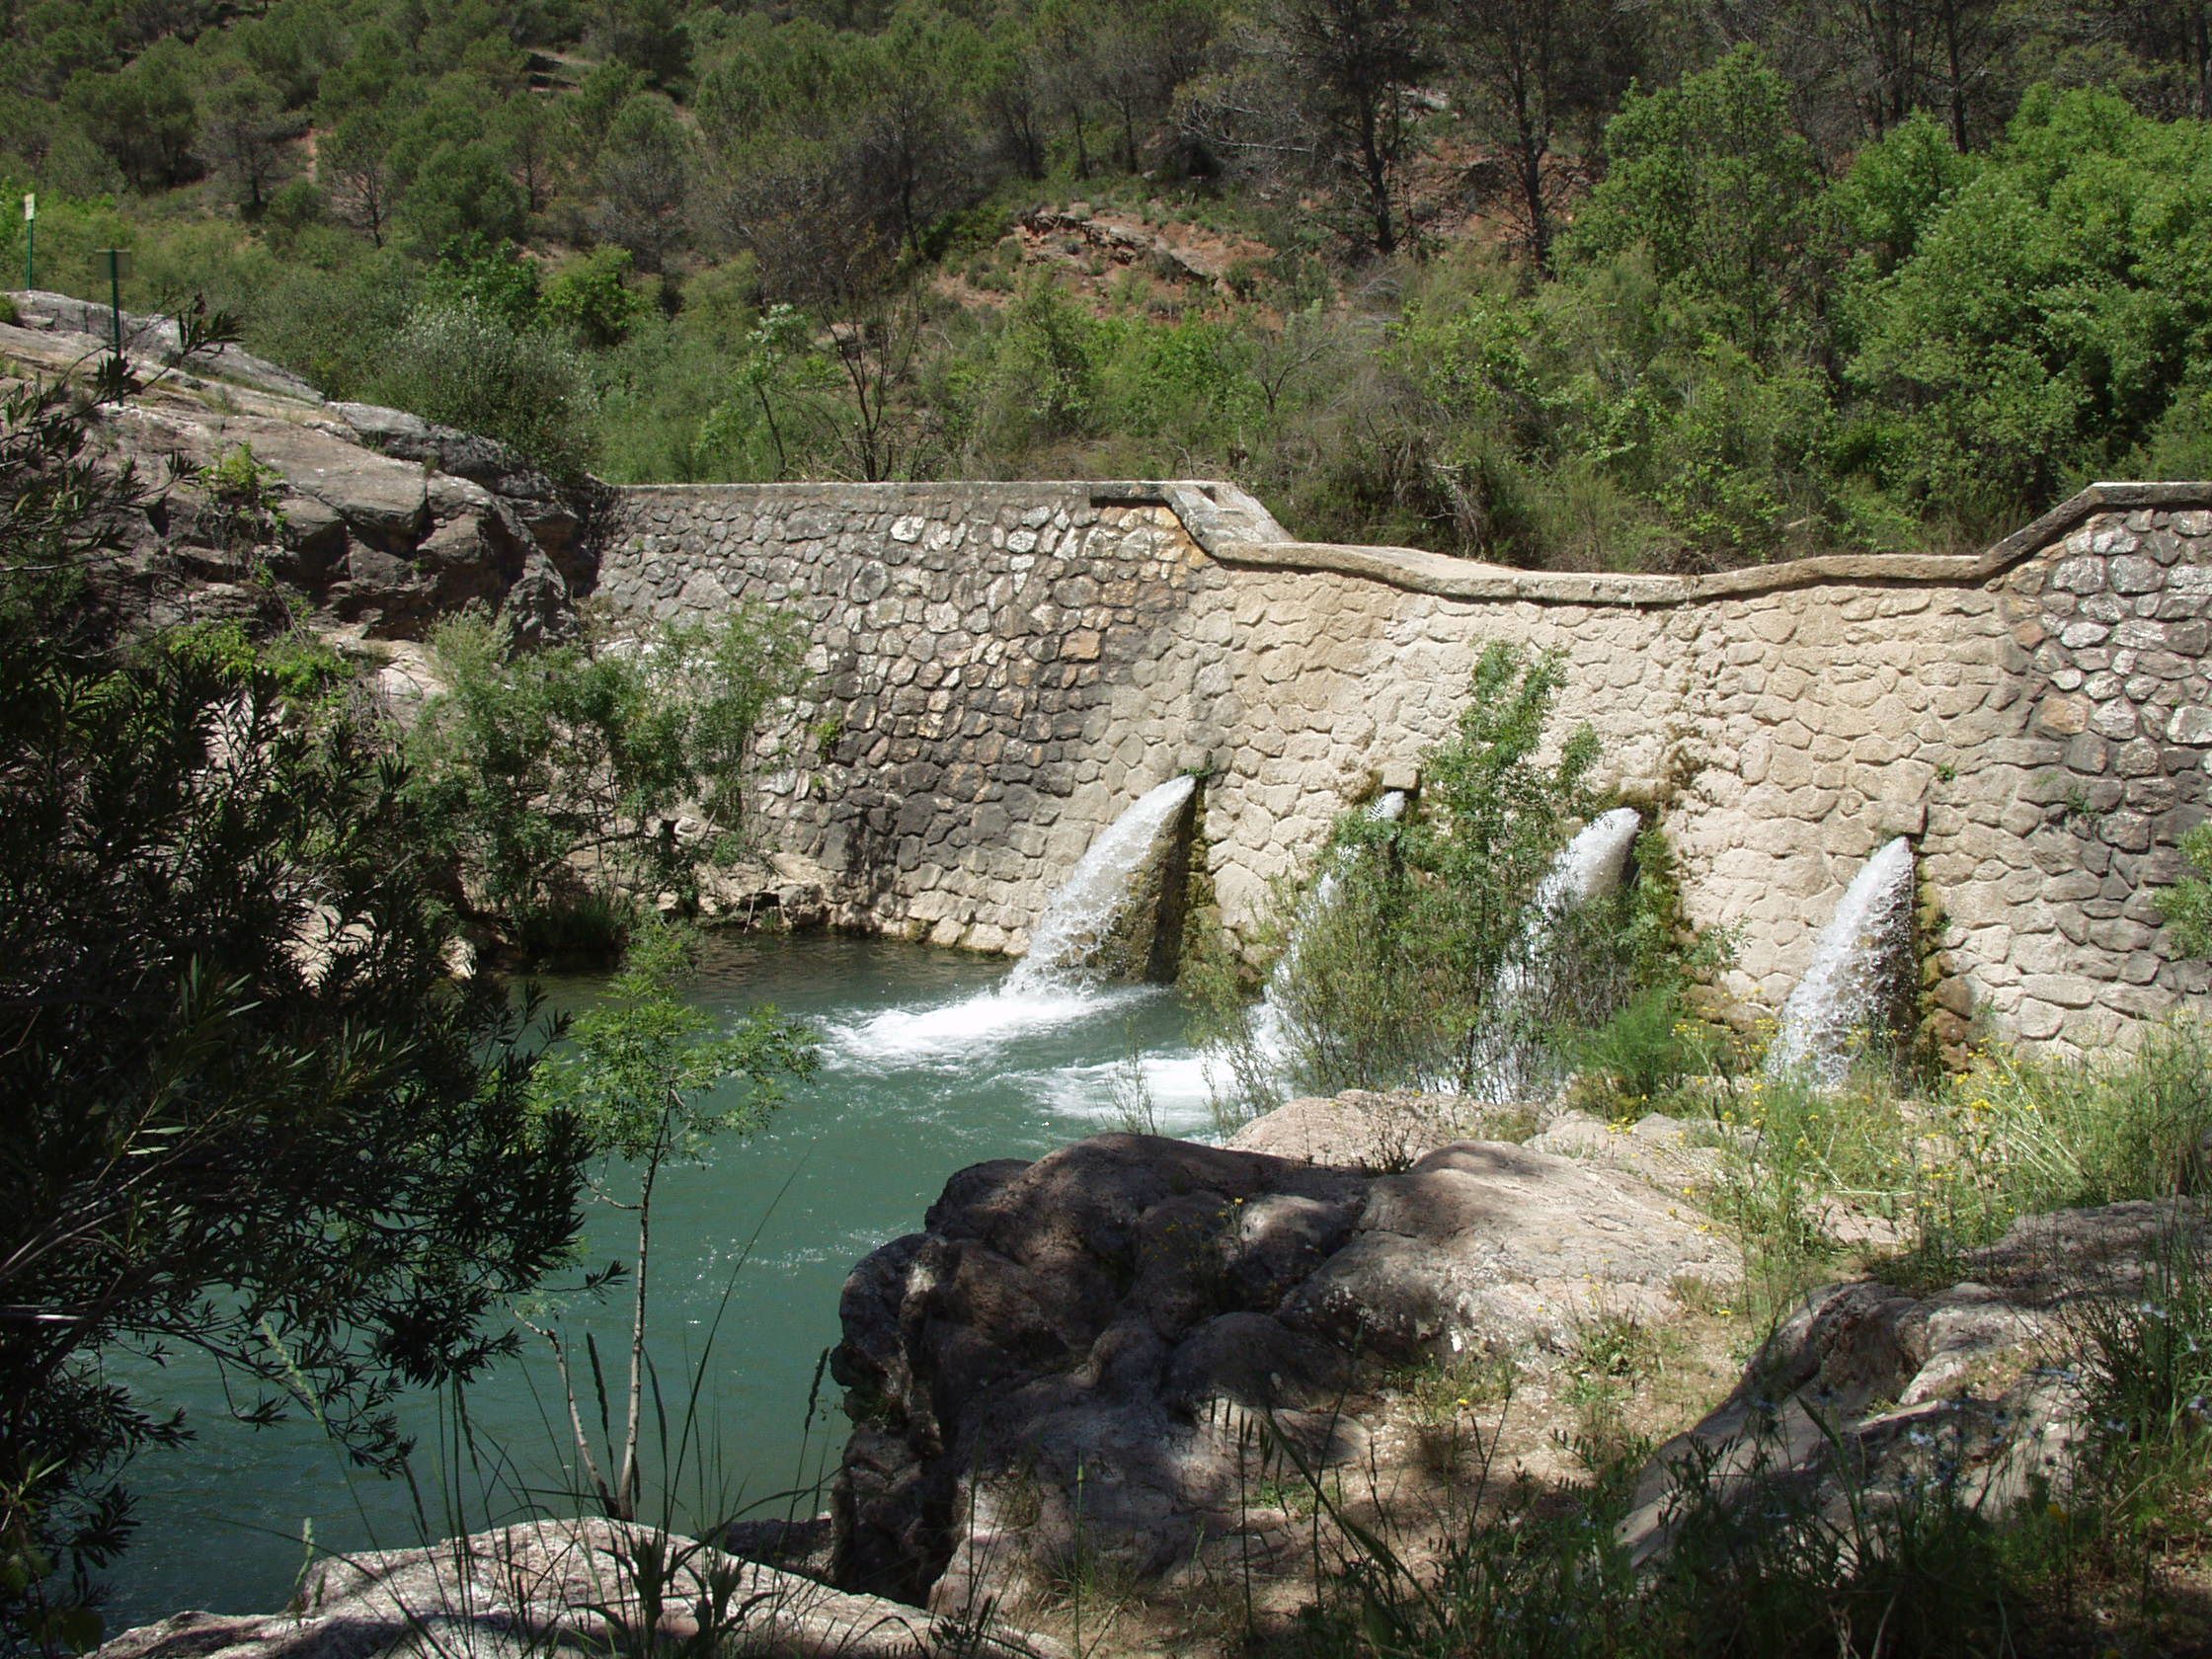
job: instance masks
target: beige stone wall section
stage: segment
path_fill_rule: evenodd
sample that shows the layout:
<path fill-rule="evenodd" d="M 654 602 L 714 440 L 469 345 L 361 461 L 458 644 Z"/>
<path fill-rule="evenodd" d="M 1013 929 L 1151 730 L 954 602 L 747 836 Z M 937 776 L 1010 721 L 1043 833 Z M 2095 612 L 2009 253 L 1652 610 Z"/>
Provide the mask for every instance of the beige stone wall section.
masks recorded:
<path fill-rule="evenodd" d="M 1538 576 L 1411 552 L 1299 544 L 1227 485 L 697 487 L 621 492 L 602 533 L 602 591 L 641 613 L 704 615 L 738 597 L 795 604 L 813 623 L 830 750 L 811 758 L 789 745 L 767 806 L 780 837 L 841 871 L 845 919 L 974 948 L 1017 951 L 1060 877 L 1121 809 L 1178 769 L 1210 770 L 1203 833 L 1225 918 L 1249 930 L 1279 885 L 1306 872 L 1336 814 L 1445 736 L 1462 709 L 1473 660 L 1491 639 L 1566 657 L 1562 724 L 1589 721 L 1605 741 L 1607 782 L 1657 810 L 1678 850 L 1692 917 L 1735 936 L 1730 991 L 1774 1008 L 1804 970 L 1814 936 L 1861 861 L 1892 834 L 1911 834 L 1945 917 L 1946 1006 L 1999 1036 L 2077 1039 L 2204 989 L 2202 969 L 2164 957 L 2149 895 L 2177 870 L 2172 843 L 2204 813 L 2212 722 L 2203 642 L 2212 592 L 2212 486 L 2101 487 L 1978 558 L 1857 557 L 1696 579 Z"/>

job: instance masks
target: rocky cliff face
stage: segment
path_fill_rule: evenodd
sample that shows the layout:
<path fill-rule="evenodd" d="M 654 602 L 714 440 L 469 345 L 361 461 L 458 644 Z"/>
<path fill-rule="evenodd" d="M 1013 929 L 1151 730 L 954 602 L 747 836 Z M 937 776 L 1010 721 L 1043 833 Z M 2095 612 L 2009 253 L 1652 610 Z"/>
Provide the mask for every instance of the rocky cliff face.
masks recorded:
<path fill-rule="evenodd" d="M 102 413 L 96 436 L 116 466 L 130 465 L 159 495 L 121 527 L 122 554 L 97 573 L 123 625 L 252 616 L 268 607 L 274 583 L 304 597 L 316 626 L 347 639 L 419 640 L 437 618 L 472 603 L 508 609 L 529 633 L 558 634 L 572 625 L 574 600 L 590 588 L 593 569 L 586 531 L 596 494 L 547 477 L 489 440 L 384 409 L 327 402 L 294 377 L 231 348 L 176 364 L 174 324 L 130 317 L 125 346 L 149 388 L 125 406 Z M 16 295 L 20 326 L 0 326 L 0 374 L 20 378 L 67 375 L 105 351 L 104 313 L 61 295 Z M 267 471 L 266 503 L 242 503 L 213 484 L 207 470 L 244 452 Z"/>

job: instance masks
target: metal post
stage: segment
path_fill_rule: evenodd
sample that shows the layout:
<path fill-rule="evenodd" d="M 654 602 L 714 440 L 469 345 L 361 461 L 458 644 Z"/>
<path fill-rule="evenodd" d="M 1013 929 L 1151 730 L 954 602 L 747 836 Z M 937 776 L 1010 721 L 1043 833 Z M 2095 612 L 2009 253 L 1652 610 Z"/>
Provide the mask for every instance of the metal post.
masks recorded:
<path fill-rule="evenodd" d="M 121 277 L 128 273 L 130 258 L 128 250 L 111 248 L 97 251 L 106 261 L 111 282 L 111 300 L 114 348 L 118 359 L 123 356 L 123 329 L 120 310 L 119 287 Z"/>

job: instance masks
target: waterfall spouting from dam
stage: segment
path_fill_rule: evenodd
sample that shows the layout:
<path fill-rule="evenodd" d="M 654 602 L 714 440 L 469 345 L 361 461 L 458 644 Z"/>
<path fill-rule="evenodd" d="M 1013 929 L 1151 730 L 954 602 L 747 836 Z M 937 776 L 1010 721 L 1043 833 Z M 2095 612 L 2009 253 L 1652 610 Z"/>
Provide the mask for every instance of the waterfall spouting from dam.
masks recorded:
<path fill-rule="evenodd" d="M 1260 1004 L 1250 1014 L 1251 1045 L 1259 1062 L 1280 1077 L 1288 1070 L 1290 1057 L 1288 1019 L 1284 1003 L 1304 936 L 1336 905 L 1345 875 L 1363 849 L 1349 845 L 1331 850 L 1320 875 L 1300 905 L 1282 953 L 1266 981 Z M 1406 792 L 1393 790 L 1382 793 L 1365 809 L 1368 819 L 1379 822 L 1394 822 L 1403 817 L 1409 801 Z"/>
<path fill-rule="evenodd" d="M 1159 994 L 1151 988 L 1104 983 L 1092 968 L 1098 948 L 1111 932 L 1130 897 L 1131 884 L 1189 802 L 1198 780 L 1186 774 L 1157 785 L 1129 807 L 1094 840 L 1053 896 L 1031 933 L 1029 953 L 989 989 L 948 1002 L 913 1008 L 894 1008 L 826 1032 L 831 1063 L 881 1068 L 905 1065 L 995 1065 L 988 1053 L 1034 1033 L 1074 1024 Z M 1069 1073 L 1071 1094 L 1095 1079 Z"/>
<path fill-rule="evenodd" d="M 1087 984 L 1085 970 L 1116 922 L 1129 899 L 1131 881 L 1190 799 L 1198 780 L 1182 774 L 1150 789 L 1095 838 L 1050 902 L 1031 933 L 1028 954 L 1013 968 L 1002 989 L 1009 996 L 1040 992 L 1052 987 Z"/>
<path fill-rule="evenodd" d="M 1555 856 L 1530 899 L 1514 949 L 1501 966 L 1474 1044 L 1471 1094 L 1492 1104 L 1519 1101 L 1558 1080 L 1548 1074 L 1547 1056 L 1533 1039 L 1529 1026 L 1551 999 L 1560 963 L 1559 951 L 1568 919 L 1577 908 L 1618 890 L 1624 881 L 1642 822 L 1637 810 L 1621 806 L 1600 815 L 1575 834 Z"/>
<path fill-rule="evenodd" d="M 1852 880 L 1827 927 L 1818 935 L 1809 969 L 1785 1002 L 1766 1063 L 1770 1075 L 1797 1075 L 1825 1085 L 1841 1083 L 1848 1074 L 1855 1052 L 1881 1023 L 1885 1006 L 1899 988 L 1898 978 L 1909 958 L 1914 898 L 1914 855 L 1910 840 L 1900 835 L 1874 853 Z"/>

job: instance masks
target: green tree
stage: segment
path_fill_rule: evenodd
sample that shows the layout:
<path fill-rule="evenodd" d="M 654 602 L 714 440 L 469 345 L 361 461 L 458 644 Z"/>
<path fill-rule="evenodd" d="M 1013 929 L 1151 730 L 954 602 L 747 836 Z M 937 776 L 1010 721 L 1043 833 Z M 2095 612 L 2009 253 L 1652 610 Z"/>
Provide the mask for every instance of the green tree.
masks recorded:
<path fill-rule="evenodd" d="M 1574 247 L 1586 257 L 1641 249 L 1662 284 L 1711 305 L 1716 322 L 1736 344 L 1761 356 L 1777 346 L 1805 300 L 1822 188 L 1813 149 L 1790 118 L 1788 87 L 1754 48 L 1741 46 L 1710 69 L 1647 94 L 1633 89 L 1606 129 L 1607 177 L 1591 194 L 1575 225 Z"/>
<path fill-rule="evenodd" d="M 1464 89 L 1462 115 L 1481 139 L 1511 159 L 1518 227 L 1538 268 L 1548 270 L 1563 185 L 1550 161 L 1561 122 L 1594 103 L 1606 88 L 1600 67 L 1617 9 L 1594 0 L 1462 0 L 1441 14 L 1442 50 Z"/>
<path fill-rule="evenodd" d="M 381 110 L 370 108 L 352 112 L 321 138 L 317 170 L 333 194 L 339 215 L 381 248 L 400 198 L 400 186 L 393 167 L 391 122 Z"/>
<path fill-rule="evenodd" d="M 243 196 L 242 205 L 250 217 L 259 215 L 271 191 L 289 169 L 287 142 L 296 134 L 298 122 L 286 113 L 277 91 L 263 77 L 233 63 L 200 101 L 200 143 L 215 169 Z"/>
<path fill-rule="evenodd" d="M 509 166 L 523 195 L 524 210 L 532 216 L 543 211 L 564 172 L 567 159 L 558 122 L 543 100 L 531 95 L 511 98 L 497 110 L 492 124 L 494 139 L 503 150 Z"/>
<path fill-rule="evenodd" d="M 119 363 L 89 385 L 19 385 L 0 410 L 0 810 L 25 842 L 0 871 L 0 1640 L 78 1649 L 98 1640 L 90 1578 L 125 1545 L 132 1516 L 122 1477 L 133 1454 L 188 1438 L 194 1425 L 105 1362 L 121 1353 L 217 1367 L 244 1421 L 269 1422 L 299 1394 L 359 1461 L 390 1470 L 405 1454 L 390 1407 L 396 1388 L 473 1376 L 514 1346 L 504 1307 L 569 1256 L 586 1146 L 565 1116 L 529 1107 L 530 1047 L 505 989 L 489 979 L 455 985 L 444 964 L 454 934 L 404 769 L 347 698 L 322 695 L 331 668 L 279 670 L 240 635 L 229 645 L 185 633 L 119 646 L 104 595 L 117 530 L 153 504 L 145 484 L 89 448 L 87 406 L 131 394 Z"/>
<path fill-rule="evenodd" d="M 782 1079 L 812 1074 L 815 1043 L 809 1029 L 765 1006 L 752 1008 L 735 1031 L 716 1034 L 719 1021 L 680 996 L 691 973 L 687 938 L 657 921 L 637 931 L 603 1001 L 577 1016 L 570 1030 L 571 1044 L 540 1066 L 533 1093 L 555 1123 L 576 1123 L 604 1166 L 593 1187 L 600 1201 L 636 1215 L 636 1257 L 631 1273 L 631 1330 L 618 1462 L 611 1446 L 603 1463 L 584 1426 L 566 1345 L 557 1327 L 546 1328 L 563 1378 L 571 1427 L 581 1461 L 608 1517 L 631 1521 L 637 1514 L 640 1480 L 639 1450 L 645 1403 L 653 1209 L 659 1178 L 668 1167 L 704 1161 L 716 1138 L 748 1135 L 764 1123 L 781 1098 Z M 634 1180 L 634 1197 L 616 1198 L 613 1188 Z"/>
<path fill-rule="evenodd" d="M 1956 149 L 1932 116 L 1918 114 L 1859 151 L 1848 173 L 1836 183 L 1832 196 L 1841 225 L 1860 264 L 1861 276 L 1886 276 L 1917 251 L 1923 236 L 1951 205 L 1958 192 L 1980 171 L 1981 161 Z"/>
<path fill-rule="evenodd" d="M 885 239 L 918 255 L 924 230 L 938 217 L 973 198 L 977 180 L 975 145 L 967 118 L 970 87 L 982 70 L 985 42 L 972 27 L 924 8 L 903 6 L 884 35 L 870 43 L 859 63 L 862 100 L 852 114 L 856 138 L 842 164 L 853 170 L 854 193 L 872 198 Z"/>
<path fill-rule="evenodd" d="M 686 883 L 690 855 L 672 839 L 672 817 L 687 805 L 704 815 L 709 835 L 700 855 L 725 858 L 741 851 L 750 750 L 763 719 L 801 684 L 804 646 L 795 627 L 780 617 L 740 605 L 710 628 L 668 626 L 643 642 L 586 641 L 517 653 L 508 626 L 482 617 L 451 618 L 432 634 L 432 649 L 449 689 L 431 701 L 412 735 L 413 790 L 459 865 L 473 902 L 529 941 L 580 912 L 625 913 L 636 897 Z"/>
<path fill-rule="evenodd" d="M 588 38 L 599 53 L 623 62 L 661 89 L 672 90 L 688 77 L 690 42 L 680 0 L 595 0 Z"/>
<path fill-rule="evenodd" d="M 158 41 L 125 69 L 105 75 L 81 75 L 71 81 L 64 100 L 97 143 L 111 155 L 130 185 L 141 192 L 162 189 L 182 182 L 192 175 L 192 149 L 200 125 L 182 47 L 173 40 Z"/>
<path fill-rule="evenodd" d="M 1264 175 L 1288 170 L 1326 184 L 1344 202 L 1358 242 L 1386 257 L 1404 241 L 1404 171 L 1416 148 L 1419 113 L 1414 92 L 1429 59 L 1419 10 L 1407 0 L 1275 0 L 1262 14 L 1263 29 L 1241 70 L 1208 88 L 1187 110 L 1196 132 Z"/>
<path fill-rule="evenodd" d="M 404 198 L 397 209 L 397 219 L 418 254 L 441 250 L 459 238 L 475 234 L 495 243 L 515 241 L 525 229 L 524 198 L 497 151 L 486 141 L 437 144 L 404 181 Z"/>
<path fill-rule="evenodd" d="M 2002 143 L 1918 233 L 1909 259 L 1850 296 L 1856 346 L 1847 374 L 1866 408 L 1868 467 L 1887 485 L 1980 529 L 2030 511 L 2093 476 L 2110 476 L 2158 426 L 2212 349 L 2212 276 L 2200 254 L 2212 227 L 2212 126 L 2145 119 L 2108 93 L 2036 91 L 2023 104 Z"/>
<path fill-rule="evenodd" d="M 652 275 L 664 275 L 670 257 L 683 242 L 692 161 L 690 136 L 670 101 L 656 95 L 639 93 L 621 107 L 598 150 L 593 169 L 597 198 L 594 214 L 600 233 L 635 257 L 640 270 Z"/>

